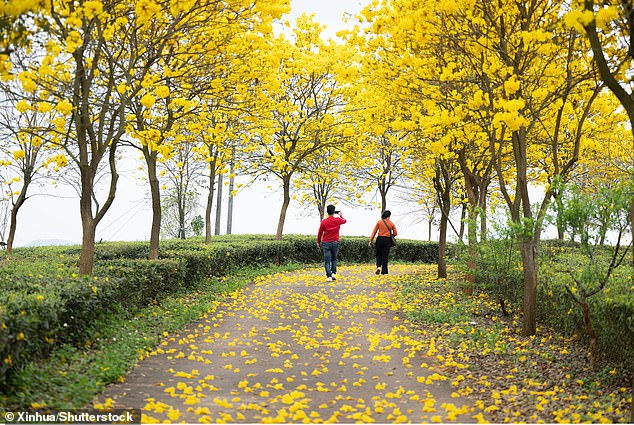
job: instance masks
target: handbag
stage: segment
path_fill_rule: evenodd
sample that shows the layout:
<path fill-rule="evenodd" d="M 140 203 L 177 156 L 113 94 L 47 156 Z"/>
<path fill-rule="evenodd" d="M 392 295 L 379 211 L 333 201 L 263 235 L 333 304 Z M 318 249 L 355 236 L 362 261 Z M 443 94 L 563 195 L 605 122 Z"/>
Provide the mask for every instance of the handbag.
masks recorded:
<path fill-rule="evenodd" d="M 391 229 L 388 225 L 386 221 L 382 219 L 382 220 L 387 228 L 389 232 L 391 240 L 391 246 L 396 246 L 397 244 L 396 240 L 393 234 Z"/>

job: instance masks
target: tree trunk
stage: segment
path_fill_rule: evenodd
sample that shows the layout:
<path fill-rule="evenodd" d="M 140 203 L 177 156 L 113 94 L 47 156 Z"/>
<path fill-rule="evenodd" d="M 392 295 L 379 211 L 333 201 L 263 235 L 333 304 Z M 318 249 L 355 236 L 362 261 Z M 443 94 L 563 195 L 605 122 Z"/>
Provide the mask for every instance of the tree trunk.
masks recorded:
<path fill-rule="evenodd" d="M 466 280 L 469 286 L 464 288 L 464 292 L 468 295 L 471 295 L 473 291 L 473 286 L 476 282 L 477 258 L 478 253 L 477 246 L 477 225 L 478 213 L 476 208 L 472 205 L 468 209 L 468 213 L 469 217 L 467 225 L 468 251 L 467 267 L 468 271 L 466 276 Z"/>
<path fill-rule="evenodd" d="M 382 188 L 380 193 L 381 197 L 381 210 L 382 212 L 386 210 L 387 208 L 387 198 L 386 200 L 387 191 Z"/>
<path fill-rule="evenodd" d="M 12 253 L 12 249 L 14 241 L 17 224 L 18 207 L 15 204 L 11 210 L 10 217 L 10 223 L 8 237 L 6 243 L 6 252 L 9 257 Z"/>
<path fill-rule="evenodd" d="M 483 191 L 483 195 L 480 201 L 480 214 L 479 212 L 480 220 L 480 242 L 486 242 L 488 238 L 487 215 L 488 217 L 487 210 L 487 202 L 486 193 Z"/>
<path fill-rule="evenodd" d="M 280 213 L 276 234 L 276 240 L 282 240 L 283 231 L 287 210 L 290 204 L 290 177 L 285 177 L 283 180 L 283 200 L 282 207 Z"/>
<path fill-rule="evenodd" d="M 26 200 L 26 196 L 31 180 L 31 176 L 25 175 L 24 179 L 24 183 L 22 187 L 21 191 L 13 206 L 11 210 L 9 232 L 8 237 L 6 243 L 6 249 L 7 255 L 11 255 L 14 242 L 17 225 L 17 217 L 19 210 Z"/>
<path fill-rule="evenodd" d="M 161 220 L 162 215 L 160 193 L 160 183 L 158 178 L 157 169 L 156 152 L 151 152 L 147 146 L 143 146 L 143 152 L 148 168 L 148 178 L 151 192 L 152 218 L 150 238 L 149 254 L 148 259 L 153 260 L 158 259 L 160 238 Z"/>
<path fill-rule="evenodd" d="M 89 275 L 93 272 L 95 247 L 95 225 L 92 210 L 92 201 L 93 179 L 88 167 L 84 167 L 80 170 L 81 176 L 80 214 L 82 223 L 82 246 L 80 256 L 79 275 Z"/>
<path fill-rule="evenodd" d="M 630 209 L 630 226 L 632 234 L 632 240 L 634 240 L 634 195 L 633 195 L 631 204 Z M 634 266 L 634 242 L 632 245 L 632 262 L 631 264 L 633 268 Z M 632 416 L 632 421 L 634 424 L 634 393 L 633 395 Z M 633 384 L 634 382 L 634 377 L 633 379 Z"/>
<path fill-rule="evenodd" d="M 432 228 L 433 220 L 431 219 L 429 220 L 428 221 L 428 241 L 431 241 L 432 237 Z"/>
<path fill-rule="evenodd" d="M 461 216 L 459 232 L 458 237 L 459 242 L 462 243 L 464 238 L 465 221 L 467 216 L 467 205 L 463 203 L 462 202 L 461 212 Z"/>
<path fill-rule="evenodd" d="M 215 235 L 220 235 L 221 219 L 222 194 L 223 180 L 223 175 L 219 173 L 218 178 L 218 183 L 217 198 L 216 205 L 215 228 Z"/>
<path fill-rule="evenodd" d="M 96 228 L 114 202 L 117 184 L 119 177 L 116 168 L 116 150 L 118 144 L 116 140 L 112 140 L 109 145 L 110 188 L 106 200 L 101 208 L 97 203 L 94 217 L 92 206 L 94 194 L 94 189 L 95 169 L 89 164 L 86 158 L 88 158 L 87 149 L 80 153 L 80 160 L 79 162 L 81 186 L 80 191 L 80 215 L 82 222 L 82 247 L 80 256 L 79 273 L 83 275 L 87 275 L 92 274 L 94 263 Z M 100 163 L 93 158 L 94 164 Z"/>
<path fill-rule="evenodd" d="M 92 206 L 92 202 L 94 194 L 94 178 L 95 174 L 92 166 L 80 165 L 81 190 L 80 201 L 80 215 L 82 222 L 82 248 L 80 256 L 80 261 L 79 272 L 83 275 L 88 275 L 92 273 L 94 264 L 95 244 L 95 240 L 96 228 L 114 202 L 116 191 L 117 182 L 119 177 L 116 168 L 116 156 L 117 142 L 112 140 L 109 147 L 110 188 L 106 200 L 101 208 L 97 205 L 97 209 L 93 218 Z"/>
<path fill-rule="evenodd" d="M 232 222 L 233 210 L 234 198 L 233 194 L 234 188 L 234 178 L 230 176 L 229 188 L 228 186 L 229 194 L 228 192 L 227 215 L 227 221 L 226 234 L 232 234 Z"/>
<path fill-rule="evenodd" d="M 442 212 L 439 229 L 438 259 L 438 278 L 441 279 L 447 278 L 447 266 L 446 257 L 447 245 L 447 241 L 448 219 L 449 211 L 446 210 L 444 204 L 441 207 Z"/>
<path fill-rule="evenodd" d="M 209 188 L 207 196 L 206 208 L 205 213 L 205 243 L 210 245 L 212 236 L 211 225 L 211 216 L 213 205 L 216 171 L 216 159 L 214 158 L 210 164 L 209 177 L 208 175 Z"/>
<path fill-rule="evenodd" d="M 186 239 L 185 217 L 186 201 L 186 194 L 181 187 L 178 194 L 178 219 L 179 225 L 178 238 L 182 239 Z"/>
<path fill-rule="evenodd" d="M 441 214 L 441 219 L 439 229 L 438 264 L 438 278 L 447 278 L 447 263 L 446 259 L 447 245 L 447 237 L 449 218 L 451 206 L 450 188 L 446 186 L 439 197 Z"/>
<path fill-rule="evenodd" d="M 436 171 L 433 181 L 438 201 L 441 214 L 441 218 L 439 227 L 438 268 L 438 278 L 441 279 L 447 278 L 447 263 L 446 259 L 447 245 L 447 234 L 449 222 L 449 217 L 451 210 L 451 192 L 452 180 L 447 169 L 447 163 L 439 159 L 436 164 Z"/>
<path fill-rule="evenodd" d="M 233 158 L 235 155 L 235 145 L 232 149 L 232 159 L 230 165 L 230 175 L 228 191 L 229 191 L 228 195 L 227 214 L 227 227 L 226 232 L 228 235 L 232 234 L 232 224 L 233 208 L 234 196 L 233 194 L 235 182 L 234 173 L 234 163 Z"/>
<path fill-rule="evenodd" d="M 522 329 L 522 336 L 528 336 L 536 335 L 536 317 L 537 295 L 537 267 L 536 248 L 533 239 L 521 241 L 520 247 L 523 265 L 524 277 L 524 313 Z"/>
<path fill-rule="evenodd" d="M 82 218 L 82 244 L 80 256 L 79 275 L 89 275 L 92 273 L 94 265 L 95 245 L 95 227 L 93 217 L 87 217 L 86 212 L 82 210 L 81 214 Z"/>

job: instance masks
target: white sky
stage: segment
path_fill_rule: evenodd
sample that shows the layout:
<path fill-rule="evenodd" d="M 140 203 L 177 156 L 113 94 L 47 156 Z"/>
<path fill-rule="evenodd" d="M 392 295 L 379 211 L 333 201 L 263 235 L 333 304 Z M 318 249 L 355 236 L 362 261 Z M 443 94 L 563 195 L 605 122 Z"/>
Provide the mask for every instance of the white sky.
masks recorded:
<path fill-rule="evenodd" d="M 24 246 L 34 241 L 49 240 L 63 240 L 81 243 L 81 227 L 78 198 L 72 190 L 66 190 L 65 198 L 46 196 L 36 196 L 28 200 L 19 214 L 15 246 Z M 149 240 L 151 213 L 147 184 L 139 180 L 128 172 L 122 170 L 115 202 L 97 229 L 96 240 L 122 241 Z M 275 234 L 281 206 L 281 191 L 268 188 L 262 183 L 240 193 L 234 200 L 233 234 Z M 341 18 L 346 11 L 356 15 L 370 0 L 291 0 L 291 21 L 304 12 L 315 14 L 315 19 L 328 27 L 322 35 L 326 38 L 333 37 L 344 25 Z M 341 228 L 341 236 L 368 236 L 380 214 L 379 207 L 372 210 L 352 209 L 339 205 L 348 223 Z M 286 217 L 284 234 L 316 234 L 319 223 L 316 214 L 311 211 L 307 211 L 292 202 Z M 388 198 L 388 207 L 391 211 L 401 237 L 416 239 L 427 239 L 426 224 L 412 224 L 414 217 L 404 215 L 404 211 L 399 211 L 398 200 Z M 226 232 L 226 198 L 223 204 L 222 233 Z M 43 191 L 59 195 L 63 193 L 60 189 Z"/>
<path fill-rule="evenodd" d="M 290 17 L 292 21 L 303 13 L 311 14 L 315 14 L 315 20 L 327 26 L 322 35 L 325 39 L 335 37 L 336 32 L 344 28 L 352 23 L 344 24 L 343 19 L 343 14 L 350 14 L 355 15 L 363 9 L 366 5 L 370 3 L 370 0 L 291 0 L 291 12 Z"/>

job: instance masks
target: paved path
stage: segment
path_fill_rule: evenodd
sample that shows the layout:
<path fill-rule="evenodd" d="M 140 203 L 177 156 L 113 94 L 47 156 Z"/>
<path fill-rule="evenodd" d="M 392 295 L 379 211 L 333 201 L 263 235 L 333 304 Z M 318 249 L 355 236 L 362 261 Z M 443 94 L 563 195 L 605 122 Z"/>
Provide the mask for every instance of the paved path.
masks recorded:
<path fill-rule="evenodd" d="M 264 277 L 228 299 L 215 310 L 178 335 L 169 338 L 127 376 L 124 383 L 109 386 L 97 402 L 112 399 L 115 408 L 143 408 L 143 422 L 161 421 L 196 423 L 222 422 L 271 423 L 376 422 L 380 423 L 473 422 L 466 400 L 452 397 L 451 379 L 441 380 L 442 373 L 429 368 L 435 361 L 425 357 L 426 347 L 397 312 L 389 281 L 397 275 L 411 271 L 415 267 L 394 265 L 389 276 L 375 276 L 370 267 L 340 267 L 338 281 L 326 282 L 322 271 L 317 269 Z"/>

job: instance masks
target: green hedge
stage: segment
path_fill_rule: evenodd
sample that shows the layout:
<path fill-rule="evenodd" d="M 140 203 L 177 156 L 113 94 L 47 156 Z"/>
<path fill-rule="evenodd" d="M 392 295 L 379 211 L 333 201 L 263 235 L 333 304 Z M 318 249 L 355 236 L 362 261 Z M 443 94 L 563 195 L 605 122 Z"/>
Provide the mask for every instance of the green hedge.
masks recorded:
<path fill-rule="evenodd" d="M 46 356 L 54 345 L 61 342 L 81 345 L 88 337 L 93 319 L 118 309 L 134 309 L 160 301 L 165 294 L 193 286 L 205 279 L 223 276 L 247 265 L 279 264 L 293 262 L 317 264 L 323 260 L 314 237 L 291 235 L 278 242 L 272 236 L 241 235 L 216 237 L 209 246 L 202 239 L 161 241 L 160 260 L 148 261 L 149 248 L 147 243 L 141 242 L 97 244 L 94 274 L 89 277 L 76 276 L 80 247 L 44 247 L 16 249 L 13 257 L 0 260 L 0 387 L 4 387 L 8 376 L 12 371 L 33 360 Z M 391 255 L 395 260 L 419 262 L 437 262 L 437 244 L 413 241 L 401 240 Z M 341 239 L 340 262 L 363 263 L 372 262 L 373 252 L 367 246 L 368 239 L 359 237 Z"/>

